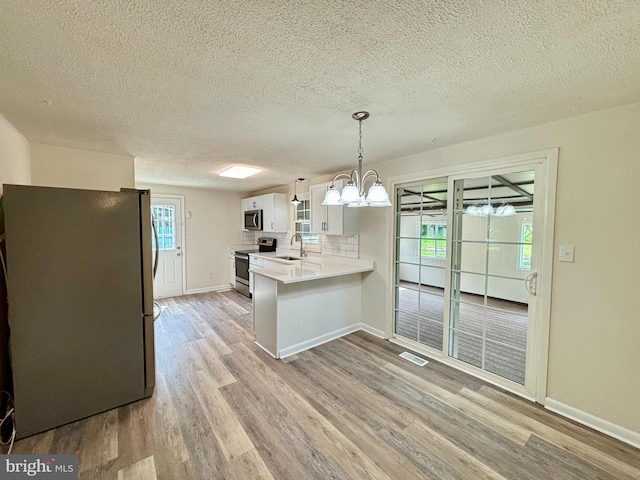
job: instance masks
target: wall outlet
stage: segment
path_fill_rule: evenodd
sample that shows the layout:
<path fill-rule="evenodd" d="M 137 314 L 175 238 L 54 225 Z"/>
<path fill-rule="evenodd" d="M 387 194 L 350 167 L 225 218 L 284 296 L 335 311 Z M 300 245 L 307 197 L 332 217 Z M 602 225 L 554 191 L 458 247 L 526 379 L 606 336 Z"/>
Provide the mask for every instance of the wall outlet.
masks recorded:
<path fill-rule="evenodd" d="M 209 272 L 208 275 L 208 279 L 213 279 L 213 272 Z"/>
<path fill-rule="evenodd" d="M 187 234 L 187 238 L 189 239 L 193 239 L 194 237 L 194 233 L 192 232 L 188 232 Z"/>
<path fill-rule="evenodd" d="M 340 252 L 340 245 L 341 244 L 337 243 L 336 242 L 335 247 L 336 252 Z"/>

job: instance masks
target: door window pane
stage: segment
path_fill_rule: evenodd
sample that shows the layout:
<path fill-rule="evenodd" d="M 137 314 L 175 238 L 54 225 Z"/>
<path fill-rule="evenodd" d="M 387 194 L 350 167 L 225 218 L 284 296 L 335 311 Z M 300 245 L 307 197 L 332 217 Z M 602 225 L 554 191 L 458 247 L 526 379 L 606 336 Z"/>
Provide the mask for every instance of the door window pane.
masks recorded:
<path fill-rule="evenodd" d="M 447 197 L 447 182 L 443 179 L 437 179 L 425 184 L 400 187 L 396 191 L 396 282 L 395 295 L 396 299 L 395 334 L 437 349 L 442 350 L 443 340 L 445 262 L 447 255 L 447 228 L 446 219 Z"/>
<path fill-rule="evenodd" d="M 531 264 L 532 224 L 534 172 L 529 171 L 460 180 L 455 181 L 455 206 L 452 240 L 450 317 L 449 322 L 450 334 L 449 356 L 524 385 L 525 374 L 529 295 L 522 282 Z"/>
<path fill-rule="evenodd" d="M 164 205 L 154 204 L 151 206 L 152 212 L 152 216 L 156 227 L 158 238 L 157 247 L 155 244 L 155 239 L 152 243 L 153 247 L 159 250 L 173 250 L 176 248 L 175 243 L 175 231 L 176 227 L 175 222 L 175 206 L 171 205 Z"/>

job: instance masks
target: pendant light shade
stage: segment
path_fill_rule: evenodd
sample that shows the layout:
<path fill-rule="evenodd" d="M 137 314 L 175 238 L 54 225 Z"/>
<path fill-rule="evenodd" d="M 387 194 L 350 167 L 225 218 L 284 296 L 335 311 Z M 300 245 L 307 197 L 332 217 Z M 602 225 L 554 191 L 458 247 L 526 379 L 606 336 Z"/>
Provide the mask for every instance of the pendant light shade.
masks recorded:
<path fill-rule="evenodd" d="M 493 215 L 494 211 L 493 208 L 490 203 L 487 203 L 479 208 L 479 214 L 483 216 L 488 216 Z"/>
<path fill-rule="evenodd" d="M 503 204 L 498 207 L 494 210 L 490 203 L 482 205 L 470 205 L 465 209 L 464 213 L 468 215 L 477 216 L 493 216 L 498 217 L 511 216 L 516 214 L 515 208 L 509 203 Z"/>
<path fill-rule="evenodd" d="M 516 213 L 515 209 L 512 204 L 507 204 L 504 206 L 504 210 L 502 216 L 508 216 L 515 215 Z"/>
<path fill-rule="evenodd" d="M 370 188 L 366 200 L 367 203 L 372 206 L 391 206 L 388 195 L 381 182 L 377 181 Z"/>
<path fill-rule="evenodd" d="M 296 206 L 303 202 L 298 199 L 297 194 L 297 183 L 301 183 L 305 179 L 303 178 L 297 178 L 294 183 L 294 196 L 290 202 L 289 203 Z"/>
<path fill-rule="evenodd" d="M 341 205 L 340 201 L 340 197 L 341 197 L 340 193 L 334 185 L 330 185 L 332 186 L 327 190 L 324 200 L 321 205 Z"/>
<path fill-rule="evenodd" d="M 369 116 L 369 112 L 357 112 L 351 115 L 353 119 L 359 121 L 358 168 L 353 170 L 350 174 L 343 173 L 335 176 L 330 187 L 327 191 L 322 205 L 348 205 L 349 207 L 382 206 L 391 206 L 388 195 L 376 171 L 372 169 L 368 170 L 363 174 L 362 171 L 362 121 L 366 120 Z M 335 181 L 342 178 L 349 179 L 341 194 L 335 186 Z M 373 178 L 374 182 L 365 198 L 365 183 L 368 178 Z"/>
<path fill-rule="evenodd" d="M 358 202 L 360 198 L 358 189 L 355 185 L 351 184 L 347 184 L 344 188 L 341 195 L 340 200 L 340 204 L 348 204 L 352 202 Z"/>

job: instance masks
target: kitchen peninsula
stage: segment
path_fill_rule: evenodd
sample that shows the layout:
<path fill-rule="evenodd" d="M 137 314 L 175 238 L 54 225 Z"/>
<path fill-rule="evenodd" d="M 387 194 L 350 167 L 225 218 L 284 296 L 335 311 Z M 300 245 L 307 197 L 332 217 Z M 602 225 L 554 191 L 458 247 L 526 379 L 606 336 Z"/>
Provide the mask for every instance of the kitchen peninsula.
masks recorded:
<path fill-rule="evenodd" d="M 250 268 L 253 275 L 253 313 L 256 344 L 276 358 L 284 358 L 353 332 L 361 328 L 361 286 L 363 273 L 373 271 L 373 261 L 321 255 L 291 261 L 281 260 L 272 254 L 251 254 L 257 259 L 268 259 L 269 268 Z M 279 260 L 280 264 L 276 267 L 273 262 Z"/>

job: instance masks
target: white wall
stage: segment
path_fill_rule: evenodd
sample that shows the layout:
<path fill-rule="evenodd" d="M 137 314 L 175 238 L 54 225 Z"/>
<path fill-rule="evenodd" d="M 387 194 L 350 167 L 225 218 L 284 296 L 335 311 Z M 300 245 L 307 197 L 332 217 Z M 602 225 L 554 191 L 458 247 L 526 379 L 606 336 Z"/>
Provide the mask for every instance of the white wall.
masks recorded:
<path fill-rule="evenodd" d="M 186 261 L 186 292 L 220 288 L 229 284 L 228 246 L 242 244 L 241 194 L 237 193 L 185 187 L 142 183 L 138 182 L 135 188 L 150 189 L 152 193 L 182 195 L 185 202 L 184 210 L 191 213 L 191 218 L 184 218 L 187 237 L 183 242 Z M 213 279 L 208 278 L 208 272 L 213 272 Z M 189 238 L 189 233 L 193 233 L 193 238 Z"/>
<path fill-rule="evenodd" d="M 117 191 L 122 187 L 135 188 L 134 161 L 134 156 L 118 155 L 86 150 L 34 143 L 31 143 L 31 161 L 32 181 L 34 185 L 43 186 L 100 190 Z"/>
<path fill-rule="evenodd" d="M 638 403 L 640 397 L 640 375 L 636 372 L 640 361 L 640 324 L 636 297 L 640 288 L 640 250 L 636 242 L 640 235 L 640 223 L 636 220 L 640 205 L 638 186 L 640 182 L 640 102 L 431 151 L 374 165 L 384 180 L 392 176 L 558 147 L 559 153 L 552 295 L 548 381 L 548 397 L 576 409 L 640 434 Z M 375 328 L 389 331 L 391 322 L 389 316 L 392 284 L 389 259 L 393 251 L 390 239 L 393 214 L 387 209 L 361 209 L 360 257 L 376 261 L 376 271 L 365 277 L 363 295 L 363 321 Z M 558 245 L 575 245 L 575 263 L 557 263 Z"/>
<path fill-rule="evenodd" d="M 31 178 L 29 156 L 29 144 L 25 137 L 19 132 L 0 114 L 0 196 L 3 190 L 2 184 L 31 184 Z"/>

